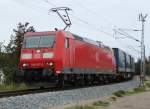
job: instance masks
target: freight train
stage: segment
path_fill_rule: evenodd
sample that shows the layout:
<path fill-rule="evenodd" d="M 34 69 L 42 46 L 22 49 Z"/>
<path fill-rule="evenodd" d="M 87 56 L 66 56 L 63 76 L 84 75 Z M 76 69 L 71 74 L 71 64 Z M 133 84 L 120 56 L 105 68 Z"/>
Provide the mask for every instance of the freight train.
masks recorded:
<path fill-rule="evenodd" d="M 24 40 L 22 46 L 20 60 L 20 70 L 16 76 L 23 79 L 27 81 L 48 81 L 52 83 L 55 83 L 59 85 L 63 85 L 66 81 L 73 84 L 82 83 L 88 84 L 96 81 L 99 82 L 105 82 L 106 80 L 110 80 L 125 79 L 132 78 L 135 71 L 134 62 L 134 58 L 130 55 L 126 53 L 118 48 L 111 48 L 105 45 L 98 41 L 94 41 L 87 38 L 84 38 L 66 31 L 62 30 L 56 30 L 58 31 L 40 32 L 29 32 L 24 35 Z"/>

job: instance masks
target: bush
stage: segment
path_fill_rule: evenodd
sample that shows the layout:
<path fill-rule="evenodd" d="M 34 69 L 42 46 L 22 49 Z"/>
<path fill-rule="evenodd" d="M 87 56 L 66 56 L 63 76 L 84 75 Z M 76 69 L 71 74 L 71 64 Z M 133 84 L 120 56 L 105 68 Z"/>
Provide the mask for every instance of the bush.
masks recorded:
<path fill-rule="evenodd" d="M 109 100 L 116 101 L 117 99 L 117 98 L 113 96 L 109 98 L 111 99 Z"/>
<path fill-rule="evenodd" d="M 146 91 L 146 87 L 143 86 L 143 87 L 134 88 L 134 92 L 136 92 L 137 93 Z"/>
<path fill-rule="evenodd" d="M 114 93 L 113 94 L 118 97 L 122 97 L 127 93 L 123 90 L 120 90 Z"/>
<path fill-rule="evenodd" d="M 146 83 L 146 85 L 149 89 L 150 87 L 150 83 Z"/>
<path fill-rule="evenodd" d="M 0 68 L 3 72 L 5 76 L 6 83 L 9 84 L 13 82 L 14 82 L 15 77 L 14 79 L 14 77 L 16 70 L 17 68 L 18 70 L 18 64 L 19 60 L 18 62 L 19 59 L 14 55 L 6 53 L 0 53 Z"/>
<path fill-rule="evenodd" d="M 126 95 L 130 95 L 135 94 L 134 90 L 129 90 L 131 91 L 126 91 Z"/>

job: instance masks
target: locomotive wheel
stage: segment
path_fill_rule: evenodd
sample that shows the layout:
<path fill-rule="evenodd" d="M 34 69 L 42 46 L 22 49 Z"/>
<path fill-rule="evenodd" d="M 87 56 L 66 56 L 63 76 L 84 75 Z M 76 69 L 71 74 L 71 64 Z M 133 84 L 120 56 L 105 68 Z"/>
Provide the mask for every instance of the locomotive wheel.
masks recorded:
<path fill-rule="evenodd" d="M 93 86 L 95 83 L 95 75 L 91 75 L 91 82 Z"/>
<path fill-rule="evenodd" d="M 113 82 L 113 75 L 109 75 L 108 78 L 108 82 L 111 83 Z"/>
<path fill-rule="evenodd" d="M 72 79 L 73 81 L 72 80 L 72 85 L 76 87 L 77 85 L 78 87 L 77 80 L 77 76 L 75 74 Z"/>
<path fill-rule="evenodd" d="M 58 79 L 57 86 L 60 87 L 64 87 L 65 83 L 64 79 L 64 75 L 62 74 L 60 75 L 58 75 Z"/>
<path fill-rule="evenodd" d="M 16 77 L 15 79 L 15 83 L 19 83 L 23 82 L 23 78 L 19 77 Z"/>
<path fill-rule="evenodd" d="M 106 84 L 107 84 L 107 79 L 105 75 L 104 74 L 102 78 L 103 82 L 101 83 Z"/>
<path fill-rule="evenodd" d="M 89 85 L 88 76 L 86 74 L 84 77 L 84 85 L 87 86 Z"/>
<path fill-rule="evenodd" d="M 80 81 L 80 85 L 83 86 L 85 85 L 85 82 L 84 75 L 81 75 Z"/>
<path fill-rule="evenodd" d="M 86 75 L 85 82 L 86 85 L 88 86 L 92 85 L 92 79 L 91 81 L 92 77 L 91 75 Z"/>

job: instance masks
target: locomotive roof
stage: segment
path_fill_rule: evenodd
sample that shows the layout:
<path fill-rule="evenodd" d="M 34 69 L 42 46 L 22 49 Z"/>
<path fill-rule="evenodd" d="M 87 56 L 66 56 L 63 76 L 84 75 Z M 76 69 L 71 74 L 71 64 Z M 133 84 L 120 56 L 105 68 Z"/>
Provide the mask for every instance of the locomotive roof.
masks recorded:
<path fill-rule="evenodd" d="M 85 37 L 81 37 L 75 34 L 72 34 L 75 39 L 78 40 L 88 43 L 94 45 L 104 48 L 109 49 L 111 48 L 105 45 L 101 42 L 99 41 L 95 41 Z"/>
<path fill-rule="evenodd" d="M 46 31 L 44 32 L 28 32 L 23 36 L 31 36 L 42 35 L 46 35 L 55 34 L 57 32 L 55 31 Z"/>
<path fill-rule="evenodd" d="M 101 42 L 100 41 L 96 41 L 89 39 L 88 38 L 79 36 L 75 34 L 71 33 L 75 39 L 78 40 L 88 43 L 94 45 L 104 48 L 110 49 L 110 47 L 106 46 Z M 28 36 L 32 36 L 43 35 L 47 35 L 54 34 L 57 32 L 55 31 L 45 31 L 43 32 L 28 32 L 24 35 L 25 37 Z M 70 33 L 69 31 L 65 31 L 66 33 Z M 62 31 L 64 30 L 59 30 Z"/>

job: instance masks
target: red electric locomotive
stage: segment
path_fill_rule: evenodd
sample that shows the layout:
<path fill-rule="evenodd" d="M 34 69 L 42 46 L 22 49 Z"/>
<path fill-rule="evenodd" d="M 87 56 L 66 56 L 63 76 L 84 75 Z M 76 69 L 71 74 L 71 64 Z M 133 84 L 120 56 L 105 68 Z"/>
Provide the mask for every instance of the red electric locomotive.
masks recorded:
<path fill-rule="evenodd" d="M 19 75 L 25 79 L 28 80 L 40 80 L 38 81 L 45 80 L 54 81 L 59 83 L 63 83 L 65 81 L 69 81 L 71 82 L 79 80 L 83 80 L 92 81 L 98 79 L 99 81 L 100 77 L 106 78 L 104 76 L 108 75 L 112 76 L 116 74 L 116 66 L 114 54 L 111 48 L 105 46 L 99 42 L 97 41 L 93 41 L 86 38 L 83 38 L 66 31 L 60 30 L 56 31 L 44 32 L 30 32 L 25 34 L 22 48 L 21 52 L 20 63 L 20 69 L 21 71 Z"/>

